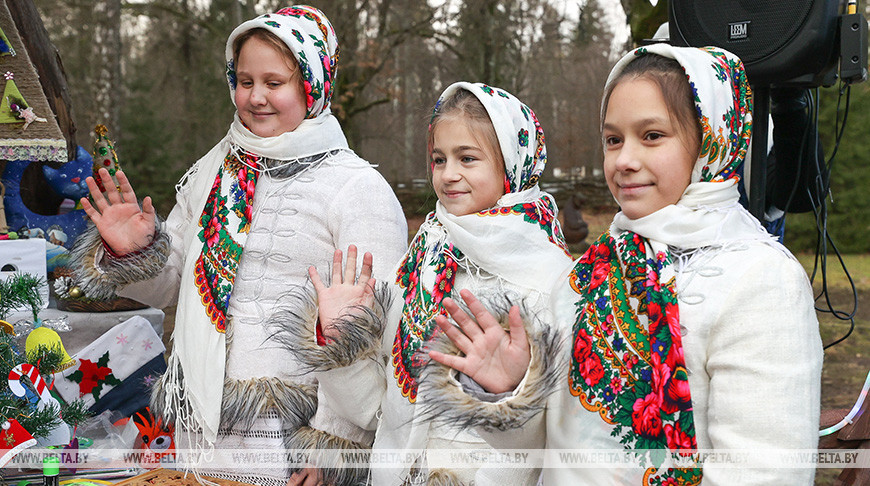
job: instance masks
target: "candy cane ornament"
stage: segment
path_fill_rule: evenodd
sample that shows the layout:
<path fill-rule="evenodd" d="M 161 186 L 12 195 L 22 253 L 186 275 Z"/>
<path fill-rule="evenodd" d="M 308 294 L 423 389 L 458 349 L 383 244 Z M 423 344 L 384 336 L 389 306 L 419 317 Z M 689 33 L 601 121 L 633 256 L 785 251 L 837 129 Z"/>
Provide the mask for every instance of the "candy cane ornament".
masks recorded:
<path fill-rule="evenodd" d="M 24 363 L 16 366 L 9 372 L 8 381 L 10 389 L 14 395 L 23 398 L 27 396 L 27 389 L 21 380 L 25 376 L 29 378 L 34 387 L 39 398 L 37 407 L 40 411 L 52 405 L 59 411 L 61 406 L 56 399 L 52 396 L 47 385 L 39 373 L 38 369 L 34 366 L 28 363 Z M 46 436 L 37 438 L 40 445 L 44 446 L 61 445 L 65 445 L 69 443 L 71 439 L 70 427 L 66 423 L 62 422 L 56 427 Z"/>

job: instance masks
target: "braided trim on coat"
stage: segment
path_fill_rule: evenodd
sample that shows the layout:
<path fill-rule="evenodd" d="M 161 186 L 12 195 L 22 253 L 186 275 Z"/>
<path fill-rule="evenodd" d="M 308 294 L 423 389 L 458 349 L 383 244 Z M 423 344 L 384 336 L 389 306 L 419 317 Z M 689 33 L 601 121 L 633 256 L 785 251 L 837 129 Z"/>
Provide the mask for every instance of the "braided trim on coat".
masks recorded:
<path fill-rule="evenodd" d="M 302 426 L 286 440 L 285 449 L 298 454 L 304 452 L 304 456 L 316 467 L 320 470 L 321 478 L 321 483 L 333 486 L 366 486 L 370 469 L 356 461 L 349 463 L 345 461 L 343 451 L 356 450 L 362 453 L 370 450 L 368 446 L 307 426 Z M 297 472 L 305 465 L 301 465 L 290 472 Z"/>
<path fill-rule="evenodd" d="M 116 297 L 115 291 L 128 284 L 157 277 L 166 264 L 171 250 L 171 238 L 169 233 L 161 230 L 162 222 L 158 217 L 155 221 L 155 237 L 148 246 L 136 252 L 120 257 L 115 257 L 104 250 L 101 236 L 94 223 L 89 223 L 88 229 L 77 238 L 70 252 L 70 267 L 74 270 L 76 283 L 88 298 L 97 299 L 110 299 Z"/>
<path fill-rule="evenodd" d="M 317 345 L 316 327 L 318 319 L 318 307 L 316 293 L 310 283 L 288 294 L 284 309 L 277 312 L 269 321 L 275 332 L 269 337 L 293 353 L 302 367 L 302 372 L 325 371 L 345 367 L 364 359 L 375 358 L 380 351 L 382 338 L 386 323 L 386 311 L 390 302 L 391 293 L 387 284 L 380 284 L 375 287 L 373 308 L 354 306 L 337 320 L 335 324 L 339 334 L 338 338 L 324 345 Z"/>
<path fill-rule="evenodd" d="M 418 406 L 423 407 L 422 416 L 438 425 L 454 427 L 462 429 L 479 428 L 491 432 L 497 430 L 502 431 L 521 427 L 545 408 L 548 396 L 557 390 L 566 367 L 562 355 L 562 335 L 550 326 L 540 324 L 538 319 L 530 314 L 524 305 L 519 305 L 526 332 L 530 335 L 531 359 L 525 381 L 520 394 L 493 402 L 483 401 L 466 393 L 454 377 L 455 371 L 448 367 L 428 358 L 428 349 L 436 350 L 446 354 L 462 354 L 443 332 L 438 332 L 421 352 L 425 353 L 426 364 L 421 371 Z M 513 303 L 507 296 L 483 302 L 504 328 L 509 329 L 508 313 Z"/>

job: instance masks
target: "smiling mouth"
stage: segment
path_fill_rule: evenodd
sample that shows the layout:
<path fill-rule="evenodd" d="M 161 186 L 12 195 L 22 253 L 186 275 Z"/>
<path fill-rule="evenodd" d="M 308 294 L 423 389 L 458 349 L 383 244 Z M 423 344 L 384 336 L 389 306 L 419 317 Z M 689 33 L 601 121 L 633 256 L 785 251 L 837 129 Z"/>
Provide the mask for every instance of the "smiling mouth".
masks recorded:
<path fill-rule="evenodd" d="M 642 188 L 652 186 L 652 183 L 634 183 L 630 184 L 619 184 L 619 188 L 625 190 L 630 190 Z"/>
<path fill-rule="evenodd" d="M 635 183 L 631 184 L 622 184 L 618 185 L 619 189 L 622 194 L 626 196 L 630 196 L 637 195 L 641 193 L 647 188 L 651 187 L 654 184 L 650 183 L 644 184 Z"/>
<path fill-rule="evenodd" d="M 456 198 L 461 196 L 467 194 L 467 192 L 457 191 L 446 191 L 445 190 L 444 195 L 449 198 Z"/>

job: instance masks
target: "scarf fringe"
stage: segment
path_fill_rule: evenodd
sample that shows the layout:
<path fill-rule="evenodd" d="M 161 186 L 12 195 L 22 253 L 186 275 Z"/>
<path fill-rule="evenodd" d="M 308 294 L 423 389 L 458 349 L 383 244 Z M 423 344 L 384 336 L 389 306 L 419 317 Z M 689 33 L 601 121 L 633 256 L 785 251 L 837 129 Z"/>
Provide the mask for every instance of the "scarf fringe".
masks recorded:
<path fill-rule="evenodd" d="M 350 450 L 369 451 L 370 449 L 362 444 L 309 427 L 305 426 L 298 429 L 287 441 L 285 448 L 291 451 L 306 451 L 313 465 L 320 469 L 322 480 L 321 484 L 326 484 L 334 486 L 366 486 L 369 472 L 368 467 L 360 467 L 358 462 L 349 464 L 344 460 L 342 451 Z M 297 472 L 300 468 L 296 468 L 293 472 Z"/>
<path fill-rule="evenodd" d="M 195 416 L 192 405 L 187 396 L 181 364 L 176 354 L 171 353 L 166 372 L 155 384 L 152 390 L 151 401 L 151 409 L 155 417 L 159 417 L 166 423 L 173 423 L 175 428 L 176 444 L 181 443 L 191 444 L 193 448 L 204 461 L 208 462 L 213 455 L 214 444 L 207 441 L 202 433 L 202 428 Z M 219 486 L 201 476 L 195 464 L 183 463 L 179 465 L 185 473 L 192 473 L 199 483 L 211 486 Z M 179 437 L 184 437 L 185 441 L 180 441 Z"/>
<path fill-rule="evenodd" d="M 531 359 L 522 392 L 514 397 L 496 402 L 486 402 L 473 397 L 466 393 L 454 377 L 452 369 L 428 358 L 428 350 L 433 349 L 443 353 L 457 355 L 461 352 L 442 332 L 421 351 L 426 353 L 426 364 L 422 371 L 419 392 L 422 399 L 417 402 L 417 406 L 422 407 L 422 416 L 436 424 L 463 429 L 478 428 L 488 431 L 502 431 L 521 427 L 545 409 L 548 396 L 558 388 L 563 379 L 563 372 L 566 367 L 561 353 L 563 337 L 555 328 L 540 324 L 538 317 L 530 315 L 525 306 L 520 304 L 520 310 L 526 332 L 530 337 Z M 505 330 L 509 328 L 508 319 L 509 308 L 516 304 L 504 296 L 500 299 L 484 302 Z"/>
<path fill-rule="evenodd" d="M 87 230 L 78 237 L 70 253 L 70 265 L 74 270 L 77 284 L 88 298 L 97 299 L 110 299 L 116 297 L 116 291 L 127 284 L 154 278 L 162 271 L 168 259 L 171 249 L 171 238 L 167 232 L 161 231 L 162 222 L 158 217 L 155 228 L 156 234 L 151 244 L 139 251 L 120 257 L 115 257 L 104 250 L 102 237 L 94 224 L 90 222 Z"/>
<path fill-rule="evenodd" d="M 317 344 L 316 325 L 318 318 L 317 296 L 310 282 L 306 286 L 298 288 L 286 296 L 290 307 L 277 313 L 270 320 L 275 331 L 270 338 L 292 352 L 301 364 L 303 373 L 315 371 L 324 371 L 345 367 L 364 359 L 374 358 L 380 351 L 381 343 L 386 323 L 386 313 L 391 300 L 391 292 L 387 283 L 379 284 L 375 288 L 373 308 L 354 306 L 339 318 L 335 324 L 339 335 L 334 341 L 321 346 Z"/>

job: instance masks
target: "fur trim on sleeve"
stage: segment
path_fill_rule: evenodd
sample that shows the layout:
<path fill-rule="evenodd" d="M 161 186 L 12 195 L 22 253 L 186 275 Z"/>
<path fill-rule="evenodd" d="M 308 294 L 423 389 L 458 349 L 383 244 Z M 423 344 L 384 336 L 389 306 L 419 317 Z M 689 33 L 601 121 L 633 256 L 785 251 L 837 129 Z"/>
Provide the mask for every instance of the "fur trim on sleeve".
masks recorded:
<path fill-rule="evenodd" d="M 78 285 L 87 297 L 97 299 L 109 299 L 114 297 L 117 290 L 127 284 L 153 278 L 159 274 L 167 262 L 171 248 L 171 239 L 169 234 L 161 229 L 162 223 L 159 217 L 156 221 L 156 235 L 151 244 L 139 251 L 120 257 L 113 256 L 104 250 L 102 239 L 95 225 L 89 224 L 88 229 L 78 237 L 70 253 L 70 266 L 74 269 Z"/>
<path fill-rule="evenodd" d="M 322 476 L 322 483 L 334 486 L 366 486 L 369 472 L 368 460 L 364 461 L 360 460 L 347 462 L 344 456 L 347 452 L 359 451 L 358 459 L 363 458 L 370 449 L 362 444 L 309 427 L 305 426 L 298 429 L 287 441 L 285 445 L 286 449 L 307 458 L 308 462 L 319 468 Z M 291 472 L 297 472 L 302 466 Z"/>
<path fill-rule="evenodd" d="M 437 424 L 465 429 L 478 427 L 490 432 L 498 430 L 502 431 L 521 427 L 545 408 L 547 397 L 558 388 L 565 365 L 561 356 L 562 334 L 549 326 L 537 323 L 538 319 L 529 313 L 525 306 L 520 305 L 520 310 L 527 333 L 530 334 L 531 358 L 528 371 L 519 394 L 494 402 L 483 401 L 466 393 L 456 379 L 454 370 L 426 357 L 426 364 L 421 373 L 418 406 L 423 407 L 424 416 Z M 507 297 L 484 303 L 506 330 L 508 326 L 508 311 L 513 304 Z M 448 354 L 460 354 L 460 350 L 440 331 L 424 350 L 428 356 L 429 348 Z"/>
<path fill-rule="evenodd" d="M 317 405 L 317 385 L 296 384 L 283 381 L 277 378 L 270 377 L 245 380 L 225 379 L 221 418 L 221 429 L 229 429 L 239 426 L 246 428 L 251 426 L 257 417 L 271 411 L 275 411 L 285 424 L 291 424 L 294 428 L 307 424 L 316 411 Z M 178 411 L 166 406 L 167 403 L 176 403 L 167 398 L 168 389 L 162 380 L 157 380 L 152 388 L 151 409 L 155 415 L 170 423 L 176 423 Z"/>
<path fill-rule="evenodd" d="M 348 366 L 360 360 L 374 358 L 379 351 L 386 322 L 386 313 L 390 300 L 390 288 L 385 284 L 376 286 L 374 308 L 357 307 L 358 315 L 345 314 L 335 324 L 341 337 L 322 346 L 317 343 L 316 328 L 318 317 L 317 295 L 310 283 L 289 294 L 289 308 L 278 312 L 271 320 L 274 330 L 273 339 L 294 353 L 305 372 L 330 370 Z"/>
<path fill-rule="evenodd" d="M 238 426 L 249 428 L 257 417 L 268 411 L 276 411 L 285 424 L 292 424 L 296 427 L 307 424 L 316 411 L 317 405 L 317 385 L 311 385 L 288 383 L 276 378 L 256 378 L 248 380 L 225 380 L 220 427 L 229 429 Z"/>
<path fill-rule="evenodd" d="M 426 484 L 426 486 L 468 486 L 467 484 L 459 479 L 454 472 L 446 469 L 434 469 L 429 472 Z"/>

